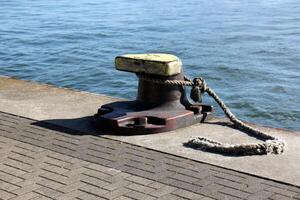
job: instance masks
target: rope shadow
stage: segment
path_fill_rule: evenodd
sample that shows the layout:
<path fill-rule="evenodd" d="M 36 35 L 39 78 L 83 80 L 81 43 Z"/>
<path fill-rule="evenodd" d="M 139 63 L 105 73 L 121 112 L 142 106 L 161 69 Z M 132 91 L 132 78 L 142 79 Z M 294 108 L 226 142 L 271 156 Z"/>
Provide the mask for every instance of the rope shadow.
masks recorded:
<path fill-rule="evenodd" d="M 256 139 L 261 140 L 261 137 L 260 137 L 256 135 L 251 134 L 248 132 L 244 130 L 242 130 L 236 127 L 233 123 L 229 122 L 212 122 L 208 121 L 204 123 L 214 125 L 219 125 L 224 127 L 228 127 L 239 131 L 251 137 Z M 248 122 L 247 124 L 249 124 Z"/>

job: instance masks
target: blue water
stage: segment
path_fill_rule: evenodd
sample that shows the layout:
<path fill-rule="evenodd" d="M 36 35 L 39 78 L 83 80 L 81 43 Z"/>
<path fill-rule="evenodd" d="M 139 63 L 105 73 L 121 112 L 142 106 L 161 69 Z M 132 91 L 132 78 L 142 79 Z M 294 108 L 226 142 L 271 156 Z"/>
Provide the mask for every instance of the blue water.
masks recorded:
<path fill-rule="evenodd" d="M 270 126 L 300 130 L 300 0 L 202 0 L 175 0 L 171 1 L 163 0 L 159 1 L 147 0 L 140 1 L 126 0 L 18 0 L 0 0 L 0 75 L 6 75 L 46 83 L 119 97 L 134 98 L 136 94 L 137 81 L 133 74 L 116 71 L 114 67 L 114 57 L 121 54 L 128 53 L 161 52 L 175 54 L 183 60 L 185 72 L 191 77 L 202 75 L 207 82 L 225 101 L 232 110 L 243 120 Z M 221 114 L 221 110 L 217 110 L 217 114 Z M 212 102 L 206 97 L 207 103 Z"/>

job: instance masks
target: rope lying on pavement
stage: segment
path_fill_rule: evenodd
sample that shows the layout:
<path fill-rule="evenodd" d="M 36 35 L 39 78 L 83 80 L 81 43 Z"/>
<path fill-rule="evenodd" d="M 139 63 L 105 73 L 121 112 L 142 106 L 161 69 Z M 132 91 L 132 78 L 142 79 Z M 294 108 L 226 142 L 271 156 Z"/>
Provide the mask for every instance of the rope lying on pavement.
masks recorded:
<path fill-rule="evenodd" d="M 205 137 L 196 137 L 192 138 L 187 142 L 183 145 L 190 147 L 207 151 L 219 153 L 235 154 L 244 155 L 251 155 L 274 154 L 280 154 L 284 152 L 285 146 L 285 142 L 282 140 L 250 126 L 246 124 L 237 118 L 230 110 L 221 99 L 206 83 L 203 78 L 199 77 L 192 80 L 185 77 L 184 80 L 164 80 L 150 77 L 146 75 L 138 74 L 139 78 L 144 80 L 153 82 L 159 84 L 169 85 L 176 86 L 192 86 L 191 95 L 191 99 L 196 102 L 202 102 L 202 94 L 205 92 L 215 100 L 221 108 L 225 114 L 230 120 L 237 129 L 244 131 L 253 136 L 261 139 L 264 142 L 257 143 L 239 144 L 235 144 L 221 143 Z"/>

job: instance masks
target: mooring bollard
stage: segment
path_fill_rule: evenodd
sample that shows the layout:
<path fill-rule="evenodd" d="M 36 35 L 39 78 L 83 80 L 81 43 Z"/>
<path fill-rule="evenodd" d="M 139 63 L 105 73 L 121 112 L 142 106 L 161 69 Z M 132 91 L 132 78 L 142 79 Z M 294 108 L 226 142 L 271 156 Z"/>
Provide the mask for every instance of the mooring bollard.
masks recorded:
<path fill-rule="evenodd" d="M 205 105 L 201 103 L 190 103 L 186 95 L 185 86 L 187 82 L 192 83 L 186 80 L 183 72 L 181 60 L 176 56 L 168 54 L 129 54 L 116 57 L 115 61 L 116 69 L 118 70 L 136 73 L 139 79 L 138 91 L 136 100 L 132 101 L 121 101 L 102 105 L 94 117 L 95 124 L 102 130 L 113 133 L 126 134 L 147 134 L 168 131 L 188 126 L 201 122 L 210 117 L 213 111 L 213 107 L 209 105 Z"/>

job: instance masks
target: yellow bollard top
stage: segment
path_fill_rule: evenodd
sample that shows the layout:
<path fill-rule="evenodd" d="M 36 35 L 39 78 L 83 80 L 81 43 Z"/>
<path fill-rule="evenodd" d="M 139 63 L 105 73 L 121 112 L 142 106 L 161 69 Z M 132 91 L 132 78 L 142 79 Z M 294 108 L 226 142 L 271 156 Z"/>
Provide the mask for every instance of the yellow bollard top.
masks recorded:
<path fill-rule="evenodd" d="M 177 57 L 173 55 L 169 54 L 162 54 L 158 53 L 156 54 L 128 54 L 120 56 L 117 56 L 115 60 L 115 65 L 117 70 L 132 72 L 137 73 L 142 73 L 155 75 L 168 76 L 176 75 L 180 73 L 182 69 L 182 64 L 181 60 Z"/>

